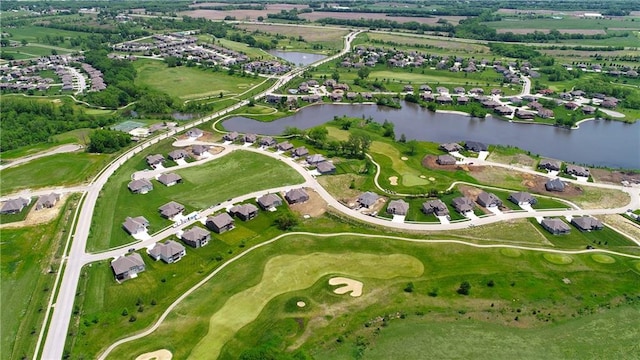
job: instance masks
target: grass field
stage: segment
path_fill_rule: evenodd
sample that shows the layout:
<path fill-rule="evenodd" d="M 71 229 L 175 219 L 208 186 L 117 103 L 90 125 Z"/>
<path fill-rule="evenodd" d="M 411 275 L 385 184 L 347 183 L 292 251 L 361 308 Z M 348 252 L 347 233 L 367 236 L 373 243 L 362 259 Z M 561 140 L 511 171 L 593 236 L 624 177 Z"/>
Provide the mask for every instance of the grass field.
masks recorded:
<path fill-rule="evenodd" d="M 547 29 L 569 29 L 592 30 L 605 30 L 609 28 L 640 29 L 640 24 L 636 21 L 632 21 L 613 19 L 591 19 L 569 18 L 557 19 L 545 18 L 539 19 L 527 19 L 523 20 L 517 19 L 508 19 L 496 22 L 488 22 L 482 23 L 489 27 L 497 29 L 536 29 L 540 30 Z"/>
<path fill-rule="evenodd" d="M 56 48 L 68 48 L 70 49 L 74 48 L 70 45 L 69 39 L 71 38 L 86 37 L 90 35 L 89 33 L 64 30 L 35 26 L 23 26 L 15 28 L 7 29 L 7 32 L 11 34 L 11 40 L 17 41 L 26 40 L 30 43 L 39 43 L 47 36 L 62 36 L 65 40 L 64 42 L 56 46 Z"/>
<path fill-rule="evenodd" d="M 221 92 L 226 95 L 233 94 L 239 94 L 264 81 L 264 78 L 258 78 L 234 76 L 229 75 L 225 72 L 215 72 L 211 70 L 206 70 L 194 67 L 179 67 L 169 68 L 164 62 L 151 60 L 139 60 L 134 63 L 138 72 L 137 83 L 165 92 L 171 96 L 179 98 L 183 100 L 212 96 L 218 96 Z"/>
<path fill-rule="evenodd" d="M 34 58 L 44 56 L 48 56 L 52 54 L 52 49 L 47 47 L 41 46 L 37 44 L 31 44 L 26 46 L 12 47 L 3 49 L 3 53 L 25 56 L 29 58 Z M 59 55 L 70 53 L 70 51 L 58 50 L 57 48 L 56 51 Z"/>
<path fill-rule="evenodd" d="M 430 53 L 434 50 L 442 50 L 446 52 L 463 52 L 468 53 L 472 52 L 485 53 L 489 53 L 489 49 L 487 46 L 480 44 L 474 44 L 467 41 L 457 41 L 454 39 L 449 40 L 437 39 L 433 39 L 425 37 L 413 36 L 399 34 L 379 33 L 366 33 L 366 38 L 370 40 L 374 40 L 386 42 L 393 42 L 399 44 L 405 45 L 409 47 L 417 45 L 428 48 L 422 50 Z"/>
<path fill-rule="evenodd" d="M 619 248 L 630 247 L 636 247 L 635 243 L 608 227 L 605 227 L 601 230 L 586 232 L 581 232 L 571 224 L 571 233 L 564 235 L 553 235 L 548 232 L 538 225 L 535 219 L 528 219 L 531 223 L 538 227 L 541 233 L 547 238 L 550 243 L 563 248 L 582 249 L 589 245 L 595 248 L 600 248 L 607 249 L 613 247 Z"/>
<path fill-rule="evenodd" d="M 487 340 L 505 333 L 520 331 L 531 334 L 590 319 L 587 314 L 600 313 L 605 316 L 615 314 L 615 306 L 628 315 L 630 308 L 636 310 L 638 274 L 633 261 L 614 256 L 615 262 L 605 263 L 593 260 L 591 255 L 572 255 L 570 264 L 558 265 L 551 263 L 540 253 L 520 250 L 478 249 L 457 245 L 435 245 L 408 243 L 382 239 L 366 239 L 346 236 L 317 239 L 313 237 L 296 235 L 256 250 L 226 268 L 181 303 L 151 336 L 117 347 L 110 358 L 134 357 L 141 353 L 162 348 L 169 349 L 176 358 L 199 358 L 199 346 L 217 348 L 215 337 L 239 325 L 227 310 L 235 303 L 261 307 L 248 310 L 255 320 L 241 328 L 222 350 L 221 359 L 238 358 L 247 351 L 260 354 L 297 350 L 321 359 L 352 358 L 359 352 L 382 351 L 381 358 L 390 358 L 391 345 L 377 346 L 377 342 L 391 324 L 416 321 L 425 326 L 441 322 L 443 327 L 475 322 Z M 377 278 L 377 271 L 388 272 L 386 265 L 355 278 L 364 282 L 364 294 L 358 298 L 334 294 L 324 275 L 303 289 L 288 285 L 290 291 L 271 298 L 267 303 L 254 300 L 243 294 L 264 294 L 263 283 L 273 276 L 262 270 L 270 267 L 272 259 L 312 259 L 312 255 L 330 254 L 335 259 L 346 259 L 361 252 L 371 256 L 382 254 L 403 254 L 419 259 L 424 269 L 423 275 L 408 274 L 394 278 Z M 622 323 L 616 344 L 592 344 L 599 347 L 633 346 L 639 331 L 632 320 Z M 284 264 L 277 267 L 275 283 L 287 280 L 301 284 L 297 278 L 310 276 L 299 271 L 289 272 L 293 267 Z M 339 270 L 332 269 L 343 262 L 328 261 L 323 273 L 349 276 L 353 265 L 344 266 Z M 460 334 L 441 337 L 441 349 L 449 349 L 449 354 L 458 346 Z M 470 296 L 461 296 L 455 292 L 461 281 L 467 280 L 471 285 Z M 428 351 L 426 343 L 417 338 L 406 344 L 407 348 Z M 308 305 L 301 309 L 291 305 L 301 299 Z M 412 292 L 403 291 L 409 281 L 413 283 Z M 313 260 L 307 260 L 311 274 L 315 268 Z M 578 333 L 572 335 L 579 339 L 593 339 Z M 564 284 L 562 278 L 570 279 L 571 285 Z M 371 262 L 362 262 L 360 266 L 368 266 Z M 495 285 L 487 287 L 489 279 Z M 515 347 L 519 342 L 507 343 Z"/>
<path fill-rule="evenodd" d="M 125 164 L 107 183 L 97 204 L 93 222 L 94 224 L 88 244 L 88 249 L 92 251 L 105 249 L 135 241 L 122 229 L 121 224 L 127 216 L 145 216 L 150 222 L 150 234 L 173 223 L 158 215 L 158 207 L 170 201 L 177 201 L 186 207 L 185 214 L 195 210 L 200 210 L 216 204 L 232 197 L 260 190 L 284 185 L 301 183 L 302 179 L 296 172 L 282 162 L 254 153 L 238 151 L 196 167 L 176 171 L 183 179 L 183 183 L 168 188 L 153 179 L 154 189 L 149 194 L 139 195 L 130 193 L 127 187 L 132 172 L 146 168 L 144 156 L 150 153 L 167 153 L 172 147 L 166 143 L 160 147 L 145 151 L 138 159 Z"/>
<path fill-rule="evenodd" d="M 44 314 L 43 310 L 46 306 L 55 275 L 50 270 L 57 270 L 62 242 L 71 222 L 70 217 L 73 213 L 78 197 L 72 197 L 62 208 L 60 217 L 46 224 L 30 227 L 1 230 L 2 238 L 0 245 L 0 266 L 3 290 L 0 297 L 2 304 L 0 329 L 2 334 L 0 345 L 3 349 L 0 358 L 5 359 L 33 358 L 33 352 Z"/>
<path fill-rule="evenodd" d="M 304 39 L 306 43 L 313 44 L 320 44 L 327 49 L 337 50 L 342 48 L 343 44 L 343 37 L 349 32 L 345 30 L 334 28 L 313 28 L 309 27 L 302 29 L 298 27 L 273 24 L 239 24 L 238 27 L 252 32 L 257 30 L 271 34 L 279 34 L 288 37 L 293 37 L 297 39 L 300 36 Z"/>
<path fill-rule="evenodd" d="M 19 166 L 8 168 L 1 171 L 2 183 L 1 194 L 9 194 L 25 188 L 31 188 L 31 189 L 56 186 L 80 184 L 89 180 L 103 168 L 111 159 L 113 155 L 82 153 L 77 153 L 57 154 L 37 159 Z"/>

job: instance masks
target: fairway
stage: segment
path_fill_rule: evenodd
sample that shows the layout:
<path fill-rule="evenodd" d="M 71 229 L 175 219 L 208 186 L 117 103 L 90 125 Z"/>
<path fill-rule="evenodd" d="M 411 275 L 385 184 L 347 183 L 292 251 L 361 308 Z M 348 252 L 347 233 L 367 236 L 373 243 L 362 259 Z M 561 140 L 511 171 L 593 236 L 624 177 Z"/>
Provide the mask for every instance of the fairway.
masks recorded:
<path fill-rule="evenodd" d="M 199 68 L 182 66 L 170 68 L 162 61 L 146 60 L 139 60 L 134 63 L 138 73 L 136 83 L 142 85 L 147 85 L 154 89 L 164 92 L 173 97 L 177 97 L 184 100 L 212 96 L 219 96 L 220 92 L 224 94 L 236 94 L 241 93 L 247 90 L 251 87 L 260 83 L 264 80 L 260 78 L 241 77 L 228 75 L 226 72 L 215 72 L 211 70 L 204 70 Z"/>
<path fill-rule="evenodd" d="M 389 279 L 396 277 L 416 277 L 421 275 L 424 269 L 422 263 L 416 258 L 406 255 L 399 254 L 385 255 L 376 255 L 359 253 L 341 254 L 313 253 L 305 256 L 285 255 L 272 258 L 265 266 L 261 282 L 257 285 L 234 295 L 226 302 L 224 306 L 211 317 L 208 333 L 190 354 L 189 359 L 217 358 L 223 345 L 241 328 L 254 320 L 260 313 L 263 307 L 273 298 L 281 294 L 310 287 L 323 276 L 331 274 L 339 274 L 361 278 Z"/>
<path fill-rule="evenodd" d="M 398 173 L 401 177 L 401 183 L 405 186 L 414 186 L 425 185 L 431 183 L 426 179 L 420 178 L 421 173 L 417 170 L 409 166 L 406 161 L 402 160 L 403 155 L 394 147 L 389 144 L 377 141 L 373 141 L 370 149 L 372 153 L 382 155 L 388 157 L 392 164 L 392 169 Z"/>

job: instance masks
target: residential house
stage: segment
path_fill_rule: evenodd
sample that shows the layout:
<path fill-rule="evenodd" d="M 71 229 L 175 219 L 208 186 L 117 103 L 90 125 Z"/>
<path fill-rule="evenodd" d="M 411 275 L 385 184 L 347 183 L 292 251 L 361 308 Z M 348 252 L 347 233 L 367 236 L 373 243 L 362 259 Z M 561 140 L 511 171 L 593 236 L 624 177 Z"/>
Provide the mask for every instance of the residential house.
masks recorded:
<path fill-rule="evenodd" d="M 236 131 L 232 131 L 234 132 L 227 133 L 223 136 L 223 140 L 228 141 L 235 141 L 239 136 L 239 135 Z"/>
<path fill-rule="evenodd" d="M 519 119 L 524 120 L 532 120 L 535 118 L 535 114 L 533 112 L 516 109 L 515 114 L 514 116 Z"/>
<path fill-rule="evenodd" d="M 466 150 L 475 152 L 486 151 L 488 150 L 488 146 L 485 144 L 480 142 L 472 141 L 466 141 L 464 147 Z"/>
<path fill-rule="evenodd" d="M 188 230 L 184 231 L 181 237 L 182 241 L 188 245 L 194 248 L 199 248 L 204 246 L 208 244 L 211 239 L 210 233 L 206 230 L 198 226 L 196 226 Z"/>
<path fill-rule="evenodd" d="M 294 146 L 290 143 L 286 141 L 281 143 L 280 142 L 277 146 L 277 149 L 280 151 L 288 151 L 292 149 L 293 149 Z"/>
<path fill-rule="evenodd" d="M 197 144 L 199 145 L 193 145 L 192 147 L 192 151 L 195 156 L 201 156 L 208 152 L 208 151 L 210 148 L 210 146 L 206 145 L 201 145 Z"/>
<path fill-rule="evenodd" d="M 556 178 L 548 181 L 545 183 L 545 187 L 547 191 L 555 191 L 560 192 L 564 191 L 565 185 L 560 178 Z"/>
<path fill-rule="evenodd" d="M 193 129 L 189 129 L 186 133 L 187 136 L 192 139 L 196 139 L 202 136 L 203 136 L 203 132 L 201 129 L 195 128 L 191 128 Z"/>
<path fill-rule="evenodd" d="M 431 93 L 427 93 L 425 92 L 420 95 L 422 100 L 428 102 L 434 101 L 436 96 Z"/>
<path fill-rule="evenodd" d="M 147 219 L 141 216 L 133 218 L 127 216 L 125 220 L 122 225 L 125 230 L 131 235 L 134 236 L 138 234 L 146 232 L 149 225 L 149 223 Z"/>
<path fill-rule="evenodd" d="M 171 160 L 175 161 L 180 159 L 184 159 L 188 157 L 189 156 L 187 152 L 185 150 L 181 149 L 177 149 L 168 153 L 168 158 Z"/>
<path fill-rule="evenodd" d="M 586 105 L 582 107 L 582 110 L 584 114 L 595 114 L 596 110 L 596 108 L 588 105 Z"/>
<path fill-rule="evenodd" d="M 437 93 L 442 94 L 448 94 L 449 92 L 449 90 L 445 87 L 437 87 L 436 90 Z"/>
<path fill-rule="evenodd" d="M 135 180 L 131 181 L 128 185 L 128 189 L 133 193 L 138 194 L 145 194 L 152 190 L 153 190 L 153 184 L 147 179 L 137 179 L 139 180 Z"/>
<path fill-rule="evenodd" d="M 181 244 L 173 240 L 169 240 L 164 243 L 156 243 L 154 247 L 148 251 L 149 255 L 156 261 L 161 260 L 169 264 L 174 263 L 178 261 L 186 255 L 186 251 L 185 247 Z"/>
<path fill-rule="evenodd" d="M 162 163 L 165 159 L 163 158 L 165 157 L 160 154 L 152 154 L 154 155 L 149 155 L 146 157 L 146 161 L 149 166 L 154 169 L 160 165 L 162 165 Z"/>
<path fill-rule="evenodd" d="M 247 143 L 255 143 L 257 139 L 257 135 L 255 134 L 245 134 L 244 138 L 244 142 Z"/>
<path fill-rule="evenodd" d="M 328 161 L 324 161 L 322 162 L 321 162 L 316 165 L 316 169 L 320 174 L 325 175 L 331 174 L 335 174 L 336 170 L 336 168 L 333 163 L 332 163 Z"/>
<path fill-rule="evenodd" d="M 581 231 L 599 230 L 603 229 L 603 223 L 599 220 L 595 218 L 587 216 L 583 216 L 581 217 L 573 217 L 570 224 L 572 224 Z"/>
<path fill-rule="evenodd" d="M 481 103 L 483 107 L 487 108 L 494 109 L 500 106 L 500 103 L 494 100 L 491 99 L 487 99 L 481 102 Z"/>
<path fill-rule="evenodd" d="M 182 179 L 180 175 L 173 173 L 164 173 L 160 175 L 159 175 L 157 179 L 159 182 L 166 186 L 172 186 L 182 182 Z"/>
<path fill-rule="evenodd" d="M 309 153 L 306 147 L 302 146 L 297 148 L 292 152 L 293 156 L 298 157 L 307 156 Z"/>
<path fill-rule="evenodd" d="M 580 166 L 569 164 L 568 164 L 565 171 L 568 174 L 581 177 L 589 177 L 590 175 L 590 170 L 587 168 Z"/>
<path fill-rule="evenodd" d="M 265 210 L 269 210 L 273 208 L 275 208 L 282 205 L 282 199 L 278 196 L 276 194 L 270 193 L 262 196 L 257 199 L 257 202 L 260 207 Z"/>
<path fill-rule="evenodd" d="M 365 192 L 358 197 L 357 202 L 361 207 L 364 207 L 369 208 L 375 204 L 379 198 L 378 194 L 371 192 Z"/>
<path fill-rule="evenodd" d="M 440 165 L 455 165 L 456 163 L 456 158 L 450 155 L 446 154 L 447 155 L 439 155 L 436 160 L 436 162 Z"/>
<path fill-rule="evenodd" d="M 436 97 L 436 102 L 440 104 L 451 104 L 453 101 L 451 97 L 447 95 L 441 95 Z"/>
<path fill-rule="evenodd" d="M 316 165 L 321 162 L 326 161 L 326 160 L 322 155 L 318 154 L 312 154 L 314 155 L 307 156 L 306 160 L 308 164 L 312 165 Z"/>
<path fill-rule="evenodd" d="M 260 139 L 259 143 L 261 146 L 268 147 L 274 146 L 276 143 L 276 142 L 272 137 L 266 136 Z"/>
<path fill-rule="evenodd" d="M 523 192 L 514 192 L 516 193 L 511 193 L 508 198 L 508 200 L 520 206 L 525 205 L 533 205 L 537 203 L 537 199 L 530 194 L 531 193 Z"/>
<path fill-rule="evenodd" d="M 309 200 L 309 196 L 306 191 L 302 188 L 298 188 L 296 189 L 292 189 L 285 193 L 285 199 L 289 204 L 302 203 Z"/>
<path fill-rule="evenodd" d="M 477 196 L 477 200 L 476 200 L 479 205 L 486 208 L 493 207 L 498 207 L 502 206 L 502 202 L 495 194 L 484 191 Z"/>
<path fill-rule="evenodd" d="M 495 108 L 494 107 L 494 112 L 502 116 L 508 116 L 512 114 L 513 112 L 514 111 L 510 108 L 506 106 L 499 106 Z"/>
<path fill-rule="evenodd" d="M 454 89 L 454 93 L 460 95 L 465 93 L 467 91 L 463 88 L 465 87 L 455 87 Z"/>
<path fill-rule="evenodd" d="M 18 198 L 16 199 L 12 199 L 5 202 L 0 210 L 0 214 L 16 214 L 21 212 L 24 208 L 30 204 L 31 200 L 30 198 Z"/>
<path fill-rule="evenodd" d="M 542 227 L 551 233 L 555 235 L 566 234 L 570 233 L 570 227 L 563 221 L 559 219 L 553 218 L 546 218 L 541 221 Z"/>
<path fill-rule="evenodd" d="M 35 205 L 35 210 L 40 210 L 46 208 L 50 208 L 54 207 L 57 202 L 60 199 L 60 195 L 55 193 L 50 193 L 52 194 L 45 195 L 41 195 L 38 199 Z"/>
<path fill-rule="evenodd" d="M 564 104 L 565 108 L 569 110 L 574 110 L 578 108 L 580 106 L 576 103 L 572 102 L 568 102 Z"/>
<path fill-rule="evenodd" d="M 171 201 L 158 208 L 158 210 L 162 216 L 168 219 L 172 219 L 177 216 L 182 214 L 182 212 L 186 209 L 183 205 L 178 203 L 174 201 Z"/>
<path fill-rule="evenodd" d="M 217 215 L 208 217 L 206 221 L 206 226 L 211 230 L 219 234 L 220 234 L 233 229 L 235 223 L 232 217 L 228 213 L 224 212 Z"/>
<path fill-rule="evenodd" d="M 470 198 L 466 197 L 457 197 L 452 200 L 452 205 L 454 206 L 455 210 L 462 214 L 464 214 L 468 212 L 472 212 L 474 208 L 474 203 Z"/>
<path fill-rule="evenodd" d="M 538 166 L 540 169 L 544 169 L 550 171 L 559 171 L 561 168 L 561 162 L 557 160 L 547 159 L 541 159 Z"/>
<path fill-rule="evenodd" d="M 550 118 L 554 117 L 554 113 L 552 110 L 544 108 L 542 108 L 538 110 L 538 116 L 540 116 L 542 118 Z"/>
<path fill-rule="evenodd" d="M 457 99 L 457 103 L 461 105 L 465 105 L 469 103 L 469 98 L 465 96 L 459 96 Z"/>
<path fill-rule="evenodd" d="M 234 206 L 230 209 L 230 213 L 235 216 L 244 221 L 250 220 L 254 218 L 258 215 L 258 209 L 255 205 L 251 204 L 243 204 Z"/>
<path fill-rule="evenodd" d="M 138 273 L 145 271 L 145 265 L 143 260 L 139 253 L 133 253 L 132 254 L 121 256 L 115 259 L 111 262 L 111 266 L 117 281 L 122 281 L 137 277 Z"/>
<path fill-rule="evenodd" d="M 457 143 L 443 143 L 445 144 L 440 144 L 439 148 L 447 152 L 455 152 L 463 150 L 463 147 Z"/>
<path fill-rule="evenodd" d="M 409 208 L 409 204 L 405 201 L 401 199 L 399 200 L 394 200 L 390 201 L 388 205 L 386 210 L 388 214 L 399 215 L 403 215 L 403 216 L 407 214 Z"/>
<path fill-rule="evenodd" d="M 449 212 L 448 208 L 445 203 L 438 199 L 435 200 L 431 200 L 423 203 L 422 206 L 422 210 L 425 214 L 429 214 L 433 213 L 437 216 L 449 216 Z"/>

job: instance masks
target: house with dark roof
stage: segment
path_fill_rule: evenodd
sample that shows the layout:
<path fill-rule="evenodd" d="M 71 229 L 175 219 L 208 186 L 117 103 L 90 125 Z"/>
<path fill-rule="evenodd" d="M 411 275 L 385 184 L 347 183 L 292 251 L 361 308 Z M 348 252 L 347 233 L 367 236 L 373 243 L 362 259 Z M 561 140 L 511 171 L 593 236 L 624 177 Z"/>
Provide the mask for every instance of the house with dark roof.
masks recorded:
<path fill-rule="evenodd" d="M 477 196 L 477 200 L 476 200 L 479 205 L 486 208 L 491 207 L 498 207 L 502 206 L 502 202 L 495 194 L 484 191 Z"/>
<path fill-rule="evenodd" d="M 200 137 L 203 135 L 203 131 L 200 129 L 196 128 L 192 128 L 187 131 L 186 134 L 189 138 L 195 139 Z"/>
<path fill-rule="evenodd" d="M 294 146 L 290 143 L 286 141 L 281 143 L 280 142 L 277 146 L 277 149 L 280 151 L 288 151 L 294 148 Z"/>
<path fill-rule="evenodd" d="M 154 169 L 158 166 L 161 165 L 164 160 L 164 156 L 160 154 L 152 154 L 154 155 L 149 155 L 146 157 L 146 161 L 149 166 Z"/>
<path fill-rule="evenodd" d="M 366 192 L 362 194 L 357 198 L 357 200 L 358 204 L 363 207 L 369 208 L 375 204 L 379 198 L 378 194 L 371 192 Z"/>
<path fill-rule="evenodd" d="M 504 116 L 508 116 L 512 114 L 513 112 L 514 111 L 510 108 L 506 106 L 501 106 L 495 107 L 494 110 L 497 114 Z"/>
<path fill-rule="evenodd" d="M 436 97 L 436 102 L 440 104 L 449 104 L 453 102 L 452 98 L 449 96 L 444 94 Z"/>
<path fill-rule="evenodd" d="M 188 245 L 194 248 L 199 248 L 207 245 L 211 238 L 210 232 L 198 226 L 196 226 L 188 230 L 184 231 L 181 237 L 182 241 Z"/>
<path fill-rule="evenodd" d="M 470 100 L 468 97 L 464 96 L 458 96 L 456 100 L 458 104 L 463 105 L 468 104 Z"/>
<path fill-rule="evenodd" d="M 149 255 L 156 261 L 161 260 L 169 264 L 174 263 L 178 261 L 186 255 L 186 251 L 185 247 L 181 244 L 173 240 L 169 240 L 164 243 L 156 243 L 154 247 L 148 251 Z"/>
<path fill-rule="evenodd" d="M 233 229 L 235 223 L 232 217 L 228 213 L 224 212 L 217 215 L 208 217 L 206 221 L 206 226 L 211 230 L 219 234 L 220 234 Z"/>
<path fill-rule="evenodd" d="M 111 263 L 111 267 L 114 273 L 116 281 L 124 281 L 133 278 L 137 277 L 138 273 L 145 271 L 145 265 L 143 260 L 139 253 L 133 253 L 132 254 L 121 256 L 115 259 Z"/>
<path fill-rule="evenodd" d="M 588 105 L 586 105 L 582 107 L 582 110 L 584 114 L 595 114 L 596 110 L 596 108 Z"/>
<path fill-rule="evenodd" d="M 456 158 L 450 155 L 446 154 L 447 155 L 439 155 L 436 160 L 436 162 L 440 165 L 455 165 L 456 163 Z"/>
<path fill-rule="evenodd" d="M 157 180 L 161 183 L 166 186 L 172 186 L 182 182 L 182 179 L 180 175 L 173 173 L 164 173 L 159 176 Z"/>
<path fill-rule="evenodd" d="M 561 168 L 561 161 L 549 159 L 541 159 L 538 165 L 538 168 L 543 169 L 550 171 L 559 171 Z"/>
<path fill-rule="evenodd" d="M 295 189 L 289 190 L 289 191 L 285 193 L 285 199 L 289 204 L 302 203 L 309 200 L 309 196 L 306 191 L 302 188 L 297 188 Z"/>
<path fill-rule="evenodd" d="M 259 143 L 261 146 L 268 147 L 274 146 L 276 143 L 276 142 L 272 137 L 266 136 L 260 139 Z"/>
<path fill-rule="evenodd" d="M 472 212 L 474 208 L 474 203 L 471 198 L 465 197 L 457 197 L 452 200 L 452 204 L 457 212 L 464 214 L 468 212 Z"/>
<path fill-rule="evenodd" d="M 298 157 L 307 156 L 309 153 L 306 147 L 302 146 L 293 150 L 292 154 L 294 155 L 292 156 Z"/>
<path fill-rule="evenodd" d="M 580 166 L 569 164 L 568 164 L 565 171 L 568 174 L 576 176 L 585 177 L 589 177 L 590 175 L 590 170 L 587 168 Z"/>
<path fill-rule="evenodd" d="M 173 219 L 176 215 L 181 215 L 185 208 L 183 205 L 178 203 L 174 201 L 171 201 L 158 208 L 158 210 L 162 216 L 168 219 Z"/>
<path fill-rule="evenodd" d="M 555 191 L 560 192 L 564 191 L 565 185 L 560 178 L 556 178 L 548 181 L 545 183 L 545 187 L 547 191 Z"/>
<path fill-rule="evenodd" d="M 318 154 L 315 154 L 307 156 L 306 160 L 308 164 L 312 165 L 316 165 L 321 162 L 326 161 L 326 160 L 323 155 Z"/>
<path fill-rule="evenodd" d="M 316 165 L 316 169 L 320 174 L 325 175 L 331 174 L 335 174 L 336 170 L 336 168 L 334 164 L 328 161 L 325 161 L 321 162 Z"/>
<path fill-rule="evenodd" d="M 7 200 L 0 209 L 0 214 L 15 214 L 19 213 L 26 207 L 30 204 L 31 200 L 30 198 L 19 198 L 15 199 Z"/>
<path fill-rule="evenodd" d="M 133 236 L 142 233 L 146 232 L 149 225 L 149 223 L 147 219 L 141 216 L 139 216 L 134 218 L 126 217 L 125 222 L 122 223 L 123 229 L 128 233 Z"/>
<path fill-rule="evenodd" d="M 268 210 L 282 205 L 282 199 L 278 196 L 276 194 L 270 193 L 262 196 L 257 199 L 257 202 L 260 207 L 265 210 Z"/>
<path fill-rule="evenodd" d="M 238 138 L 239 134 L 235 131 L 228 133 L 223 136 L 223 140 L 228 141 L 234 141 Z"/>
<path fill-rule="evenodd" d="M 230 209 L 230 213 L 236 217 L 237 217 L 243 221 L 247 221 L 253 219 L 258 215 L 258 209 L 255 205 L 251 204 L 243 204 L 234 206 Z"/>
<path fill-rule="evenodd" d="M 399 215 L 406 215 L 408 211 L 409 207 L 409 204 L 405 201 L 401 199 L 397 200 L 393 200 L 388 203 L 387 210 L 386 210 L 388 214 Z"/>
<path fill-rule="evenodd" d="M 55 193 L 50 193 L 52 194 L 45 195 L 41 195 L 38 199 L 35 205 L 35 209 L 36 211 L 41 210 L 47 208 L 53 208 L 57 202 L 60 198 L 60 195 Z"/>
<path fill-rule="evenodd" d="M 537 199 L 534 197 L 529 193 L 525 192 L 514 192 L 516 193 L 511 193 L 508 198 L 508 200 L 520 206 L 530 204 L 528 205 L 533 205 L 537 203 Z"/>
<path fill-rule="evenodd" d="M 443 150 L 447 152 L 455 152 L 463 150 L 463 147 L 457 143 L 442 143 L 444 144 L 440 144 L 439 149 Z"/>
<path fill-rule="evenodd" d="M 257 135 L 255 134 L 245 134 L 244 138 L 244 142 L 247 143 L 255 143 L 257 139 Z"/>
<path fill-rule="evenodd" d="M 541 221 L 541 226 L 545 229 L 552 234 L 557 235 L 566 234 L 570 233 L 570 227 L 563 221 L 559 219 L 553 218 L 546 218 Z"/>
<path fill-rule="evenodd" d="M 185 150 L 181 149 L 177 149 L 168 153 L 168 158 L 171 160 L 175 161 L 180 159 L 184 159 L 188 157 L 189 155 Z"/>
<path fill-rule="evenodd" d="M 435 200 L 431 200 L 423 203 L 422 208 L 423 213 L 427 214 L 427 215 L 432 213 L 438 216 L 448 216 L 449 212 L 448 208 L 445 203 L 438 199 Z"/>
<path fill-rule="evenodd" d="M 488 146 L 485 144 L 480 142 L 474 141 L 467 141 L 464 146 L 466 150 L 475 152 L 486 151 L 488 150 Z"/>
<path fill-rule="evenodd" d="M 147 179 L 141 179 L 131 181 L 128 185 L 128 188 L 132 193 L 137 194 L 145 194 L 152 190 L 153 190 L 153 184 Z"/>
<path fill-rule="evenodd" d="M 192 146 L 192 151 L 195 156 L 201 156 L 206 153 L 207 153 L 210 148 L 210 146 L 197 144 Z"/>
<path fill-rule="evenodd" d="M 603 230 L 603 223 L 599 220 L 595 218 L 587 216 L 580 217 L 573 217 L 570 223 L 581 231 Z"/>

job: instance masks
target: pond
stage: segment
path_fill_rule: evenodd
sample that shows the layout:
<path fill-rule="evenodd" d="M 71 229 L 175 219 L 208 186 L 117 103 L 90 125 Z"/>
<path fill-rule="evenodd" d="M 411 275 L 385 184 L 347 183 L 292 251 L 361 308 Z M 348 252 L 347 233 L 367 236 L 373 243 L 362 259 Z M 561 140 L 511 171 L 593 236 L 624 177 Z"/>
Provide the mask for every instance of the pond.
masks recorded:
<path fill-rule="evenodd" d="M 242 117 L 235 117 L 225 120 L 222 124 L 226 130 L 267 135 L 277 135 L 282 133 L 286 127 L 296 127 L 306 129 L 320 125 L 331 120 L 336 116 L 361 117 L 371 117 L 375 121 L 381 123 L 387 120 L 394 123 L 396 136 L 403 134 L 409 139 L 437 142 L 456 142 L 470 140 L 478 141 L 490 144 L 511 145 L 545 156 L 586 165 L 633 169 L 640 169 L 640 121 L 633 124 L 626 124 L 621 122 L 600 120 L 583 122 L 578 130 L 572 130 L 544 125 L 512 123 L 491 117 L 482 119 L 447 113 L 434 113 L 414 104 L 403 102 L 402 109 L 397 109 L 374 105 L 323 104 L 305 107 L 293 115 L 270 122 L 262 122 Z"/>
<path fill-rule="evenodd" d="M 283 59 L 296 65 L 301 65 L 303 66 L 311 64 L 321 60 L 328 56 L 318 54 L 306 53 L 302 52 L 286 51 L 273 50 L 269 50 L 268 53 L 275 56 Z"/>

